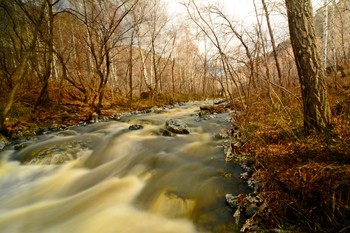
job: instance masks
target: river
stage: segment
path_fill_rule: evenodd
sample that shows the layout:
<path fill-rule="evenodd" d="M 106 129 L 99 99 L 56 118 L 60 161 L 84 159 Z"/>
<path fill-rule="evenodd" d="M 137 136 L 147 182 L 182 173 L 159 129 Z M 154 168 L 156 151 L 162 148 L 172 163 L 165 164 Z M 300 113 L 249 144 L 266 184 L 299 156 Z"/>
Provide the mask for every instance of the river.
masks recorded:
<path fill-rule="evenodd" d="M 198 117 L 199 107 L 203 102 L 196 102 L 143 114 L 123 115 L 119 121 L 102 122 L 83 126 L 72 127 L 66 130 L 36 136 L 22 142 L 26 146 L 21 147 L 9 146 L 1 153 L 0 180 L 0 233 L 59 233 L 63 232 L 76 233 L 158 233 L 227 232 L 239 232 L 238 228 L 234 223 L 231 210 L 225 204 L 225 193 L 237 194 L 248 191 L 246 186 L 240 179 L 241 168 L 234 163 L 226 162 L 222 145 L 224 140 L 219 136 L 230 124 L 227 113 L 213 115 L 204 119 Z M 170 119 L 180 120 L 189 126 L 190 133 L 164 136 L 165 121 Z M 130 125 L 143 125 L 140 130 L 129 130 Z"/>

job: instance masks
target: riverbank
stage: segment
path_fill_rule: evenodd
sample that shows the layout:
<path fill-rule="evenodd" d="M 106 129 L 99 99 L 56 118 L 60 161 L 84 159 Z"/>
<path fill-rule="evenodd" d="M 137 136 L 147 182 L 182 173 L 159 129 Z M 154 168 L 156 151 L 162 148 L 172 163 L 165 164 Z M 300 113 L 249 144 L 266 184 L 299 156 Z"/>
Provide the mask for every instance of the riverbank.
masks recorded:
<path fill-rule="evenodd" d="M 241 134 L 241 146 L 232 146 L 234 159 L 244 164 L 248 161 L 250 165 L 249 170 L 245 177 L 254 190 L 249 198 L 238 197 L 241 206 L 248 206 L 254 200 L 257 207 L 251 215 L 246 215 L 241 230 L 247 232 L 279 232 L 283 230 L 287 232 L 348 232 L 350 228 L 350 137 L 349 110 L 350 96 L 339 101 L 334 101 L 332 109 L 334 120 L 333 128 L 322 134 L 315 132 L 305 135 L 302 125 L 302 117 L 296 113 L 297 106 L 289 105 L 288 109 L 282 109 L 286 112 L 293 113 L 293 118 L 282 113 L 268 104 L 261 101 L 252 109 L 256 114 L 239 115 L 234 117 Z"/>
<path fill-rule="evenodd" d="M 102 114 L 98 115 L 92 112 L 89 106 L 81 103 L 69 102 L 65 101 L 65 104 L 53 102 L 48 106 L 39 108 L 36 112 L 33 112 L 32 108 L 27 107 L 22 104 L 17 105 L 5 122 L 5 129 L 0 134 L 3 135 L 0 140 L 8 140 L 31 136 L 37 134 L 46 133 L 50 131 L 55 131 L 64 129 L 68 127 L 101 121 L 116 120 L 122 114 L 146 111 L 150 109 L 173 104 L 173 102 L 162 100 L 158 101 L 156 104 L 148 99 L 136 100 L 130 103 L 122 101 L 112 104 L 107 104 L 102 110 Z M 180 99 L 177 103 L 181 103 Z"/>
<path fill-rule="evenodd" d="M 63 131 L 75 126 L 84 126 L 92 123 L 112 121 L 119 121 L 122 116 L 137 114 L 138 115 L 152 112 L 159 113 L 163 112 L 164 109 L 169 109 L 180 106 L 186 103 L 186 99 L 180 100 L 176 101 L 177 102 L 161 100 L 156 104 L 150 100 L 138 100 L 131 103 L 121 103 L 107 106 L 102 110 L 102 114 L 91 113 L 90 108 L 87 106 L 80 104 L 56 104 L 52 103 L 51 107 L 41 108 L 35 114 L 31 110 L 24 107 L 17 109 L 16 113 L 10 116 L 5 123 L 5 130 L 0 133 L 0 151 L 10 144 L 15 143 L 19 143 L 36 138 L 37 135 L 49 134 L 59 131 Z M 213 105 L 203 105 L 199 110 L 199 117 L 207 118 L 213 117 L 213 114 L 225 112 L 233 107 L 226 101 L 219 102 Z"/>

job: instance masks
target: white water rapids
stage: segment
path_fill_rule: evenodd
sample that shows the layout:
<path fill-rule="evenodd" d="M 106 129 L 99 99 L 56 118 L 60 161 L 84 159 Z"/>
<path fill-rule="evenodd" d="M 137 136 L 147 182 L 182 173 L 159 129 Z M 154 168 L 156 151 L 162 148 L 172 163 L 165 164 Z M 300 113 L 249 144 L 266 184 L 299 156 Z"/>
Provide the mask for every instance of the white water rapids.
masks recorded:
<path fill-rule="evenodd" d="M 199 105 L 195 104 L 187 104 L 183 106 L 165 110 L 161 113 L 153 113 L 125 116 L 119 121 L 104 122 L 72 128 L 68 130 L 34 137 L 25 142 L 28 146 L 18 151 L 11 146 L 1 153 L 0 178 L 0 233 L 7 233 L 120 233 L 181 233 L 204 232 L 233 232 L 238 231 L 232 218 L 232 214 L 225 204 L 225 192 L 236 194 L 247 191 L 245 185 L 239 179 L 240 170 L 238 165 L 226 163 L 222 145 L 222 139 L 215 139 L 215 135 L 223 131 L 222 125 L 228 127 L 231 123 L 227 122 L 228 114 L 218 114 L 206 120 L 198 118 Z M 171 118 L 178 119 L 189 125 L 191 133 L 187 135 L 165 136 L 158 132 L 165 127 L 165 121 Z M 131 124 L 142 124 L 143 130 L 128 130 Z M 12 159 L 21 159 L 22 163 Z"/>

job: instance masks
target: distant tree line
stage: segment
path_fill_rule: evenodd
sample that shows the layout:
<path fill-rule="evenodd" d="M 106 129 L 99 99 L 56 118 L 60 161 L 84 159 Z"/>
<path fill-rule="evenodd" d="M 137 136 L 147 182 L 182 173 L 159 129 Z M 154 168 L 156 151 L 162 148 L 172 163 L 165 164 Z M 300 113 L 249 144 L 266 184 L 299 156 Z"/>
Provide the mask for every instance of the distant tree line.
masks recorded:
<path fill-rule="evenodd" d="M 304 68 L 297 62 L 302 58 L 294 57 L 296 49 L 296 34 L 281 40 L 278 30 L 271 22 L 271 15 L 276 13 L 289 20 L 290 32 L 294 27 L 291 15 L 302 6 L 312 10 L 310 1 L 276 1 L 254 0 L 256 22 L 246 26 L 216 5 L 204 5 L 195 0 L 183 1 L 183 8 L 187 13 L 188 21 L 184 20 L 174 23 L 171 19 L 162 0 L 78 0 L 74 1 L 54 0 L 5 0 L 0 2 L 0 100 L 0 127 L 3 127 L 5 120 L 18 105 L 24 105 L 34 112 L 40 111 L 41 106 L 50 106 L 53 102 L 57 104 L 75 103 L 89 106 L 91 112 L 101 113 L 104 108 L 121 102 L 131 103 L 145 97 L 155 102 L 160 98 L 171 102 L 181 97 L 186 99 L 224 97 L 249 112 L 249 108 L 252 104 L 252 96 L 258 95 L 267 96 L 272 107 L 283 110 L 292 117 L 285 104 L 296 100 L 304 104 L 304 114 L 308 114 L 311 104 L 306 104 L 308 92 L 304 93 L 303 85 L 308 85 L 308 80 L 302 80 Z M 346 31 L 346 17 L 350 16 L 348 2 L 343 0 L 336 4 L 333 10 L 339 13 L 335 15 L 335 58 L 341 66 L 346 66 L 349 54 L 350 43 Z M 321 8 L 314 19 L 312 13 L 306 16 L 310 28 L 316 26 L 315 37 L 312 43 L 319 54 L 321 41 L 320 20 Z M 315 122 L 309 119 L 316 116 L 306 116 L 306 128 L 322 128 L 330 122 Z M 325 69 L 322 65 L 316 69 Z M 311 110 L 318 114 L 319 110 Z"/>

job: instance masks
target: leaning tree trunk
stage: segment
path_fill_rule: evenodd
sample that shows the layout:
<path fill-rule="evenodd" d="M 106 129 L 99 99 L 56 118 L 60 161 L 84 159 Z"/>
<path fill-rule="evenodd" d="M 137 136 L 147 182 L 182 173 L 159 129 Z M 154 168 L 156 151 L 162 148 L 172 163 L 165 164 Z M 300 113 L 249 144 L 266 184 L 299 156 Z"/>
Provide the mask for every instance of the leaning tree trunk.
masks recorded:
<path fill-rule="evenodd" d="M 307 131 L 315 129 L 318 130 L 322 130 L 331 124 L 331 113 L 328 101 L 328 96 L 326 86 L 326 81 L 321 60 L 316 45 L 316 40 L 312 11 L 311 0 L 285 0 L 287 8 L 290 36 L 301 86 L 303 103 L 304 127 Z"/>

